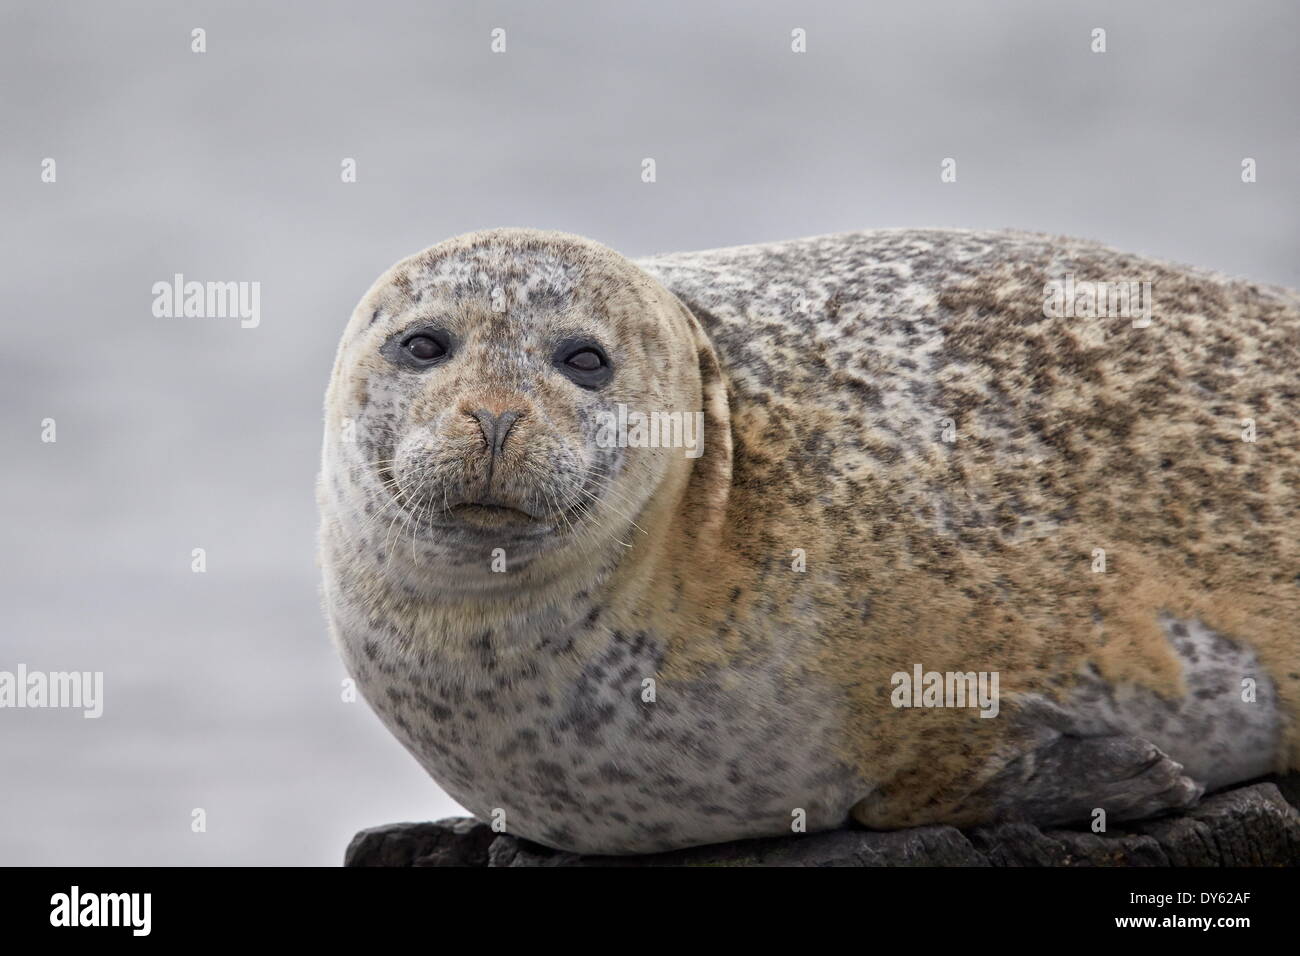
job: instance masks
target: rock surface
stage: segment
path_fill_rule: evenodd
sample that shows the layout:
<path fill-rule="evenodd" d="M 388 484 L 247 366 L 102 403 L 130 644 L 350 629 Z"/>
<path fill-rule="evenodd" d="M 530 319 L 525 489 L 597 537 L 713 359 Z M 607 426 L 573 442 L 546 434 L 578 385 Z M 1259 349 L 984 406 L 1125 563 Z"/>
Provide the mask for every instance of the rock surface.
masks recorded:
<path fill-rule="evenodd" d="M 1005 824 L 963 831 L 949 826 L 929 826 L 891 832 L 845 829 L 812 834 L 718 844 L 653 855 L 622 857 L 583 856 L 557 851 L 511 835 L 493 833 L 489 826 L 469 818 L 452 818 L 434 822 L 393 824 L 360 831 L 347 847 L 344 866 L 1056 866 L 1300 866 L 1300 773 L 1214 794 L 1184 814 L 1113 827 L 1106 835 L 1083 830 L 1041 830 L 1029 824 Z"/>

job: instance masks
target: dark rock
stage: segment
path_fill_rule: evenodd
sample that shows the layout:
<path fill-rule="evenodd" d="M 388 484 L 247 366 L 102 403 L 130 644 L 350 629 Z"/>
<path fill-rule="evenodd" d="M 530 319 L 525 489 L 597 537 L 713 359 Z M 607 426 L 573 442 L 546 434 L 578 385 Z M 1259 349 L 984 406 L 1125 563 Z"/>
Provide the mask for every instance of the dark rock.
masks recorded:
<path fill-rule="evenodd" d="M 1283 797 L 1296 809 L 1300 811 L 1300 772 L 1284 776 L 1269 779 L 1275 783 Z"/>
<path fill-rule="evenodd" d="M 497 835 L 489 827 L 471 818 L 448 818 L 430 823 L 403 823 L 377 827 L 361 831 L 354 836 L 346 850 L 344 865 L 351 867 L 380 866 L 489 866 L 489 851 Z"/>
<path fill-rule="evenodd" d="M 1183 814 L 1114 827 L 1100 835 L 1086 830 L 1040 829 L 1030 824 L 1012 823 L 976 828 L 965 833 L 949 826 L 929 826 L 889 832 L 853 829 L 726 843 L 642 856 L 583 856 L 552 849 L 522 838 L 492 832 L 488 826 L 467 818 L 452 818 L 431 823 L 403 823 L 363 830 L 351 842 L 345 855 L 345 866 L 491 866 L 495 867 L 608 866 L 1284 866 L 1300 865 L 1300 775 L 1290 775 L 1211 795 Z"/>
<path fill-rule="evenodd" d="M 667 853 L 637 856 L 583 856 L 552 850 L 531 842 L 504 835 L 498 836 L 490 855 L 490 866 L 836 866 L 987 865 L 958 829 L 948 827 L 920 827 L 909 830 L 885 833 L 847 829 L 783 838 L 760 839 L 690 848 Z"/>
<path fill-rule="evenodd" d="M 1141 830 L 1151 835 L 1164 847 L 1172 866 L 1284 866 L 1300 864 L 1300 813 L 1287 801 L 1274 783 L 1262 783 L 1214 795 L 1181 816 L 1140 824 Z"/>

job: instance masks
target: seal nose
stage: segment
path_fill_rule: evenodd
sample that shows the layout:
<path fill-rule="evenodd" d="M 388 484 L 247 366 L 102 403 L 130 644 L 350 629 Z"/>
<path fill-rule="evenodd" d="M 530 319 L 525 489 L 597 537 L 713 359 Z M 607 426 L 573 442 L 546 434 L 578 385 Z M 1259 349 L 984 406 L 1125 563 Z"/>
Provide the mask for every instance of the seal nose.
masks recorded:
<path fill-rule="evenodd" d="M 500 454 L 508 434 L 520 416 L 518 412 L 509 411 L 496 414 L 484 409 L 478 409 L 470 413 L 478 421 L 481 431 L 489 449 L 494 457 Z"/>

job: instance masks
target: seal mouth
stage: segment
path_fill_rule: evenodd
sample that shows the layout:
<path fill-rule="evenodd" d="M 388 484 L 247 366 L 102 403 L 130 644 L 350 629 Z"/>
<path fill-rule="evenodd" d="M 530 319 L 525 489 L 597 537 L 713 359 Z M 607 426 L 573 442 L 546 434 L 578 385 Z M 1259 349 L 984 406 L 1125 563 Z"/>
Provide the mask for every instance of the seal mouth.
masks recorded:
<path fill-rule="evenodd" d="M 396 468 L 389 464 L 378 469 L 378 478 L 399 510 L 407 516 L 407 526 L 435 535 L 505 535 L 530 539 L 549 534 L 559 534 L 578 526 L 587 508 L 563 499 L 558 510 L 553 511 L 527 496 L 489 488 L 481 478 L 470 483 L 477 486 L 465 489 L 418 488 L 412 493 L 398 480 Z M 565 497 L 561 491 L 547 492 L 544 486 L 538 493 L 545 498 Z M 590 490 L 585 496 L 595 497 Z"/>
<path fill-rule="evenodd" d="M 481 501 L 472 501 L 456 504 L 442 513 L 462 523 L 482 527 L 498 527 L 506 525 L 524 523 L 536 523 L 539 519 L 535 516 L 518 508 L 493 502 Z"/>

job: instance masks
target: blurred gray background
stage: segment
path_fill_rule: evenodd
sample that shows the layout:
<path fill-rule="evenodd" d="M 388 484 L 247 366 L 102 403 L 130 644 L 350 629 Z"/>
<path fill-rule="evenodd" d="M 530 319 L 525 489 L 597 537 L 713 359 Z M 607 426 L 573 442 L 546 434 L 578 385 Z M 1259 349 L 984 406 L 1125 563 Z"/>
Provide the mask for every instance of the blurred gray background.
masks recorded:
<path fill-rule="evenodd" d="M 1273 283 L 1300 286 L 1297 7 L 1294 2 L 682 2 L 14 3 L 0 12 L 0 280 L 3 284 L 0 669 L 103 670 L 106 713 L 93 721 L 74 711 L 0 710 L 0 864 L 336 864 L 355 829 L 457 811 L 362 704 L 341 701 L 342 668 L 326 635 L 316 587 L 314 498 L 323 396 L 339 332 L 367 285 L 394 260 L 460 231 L 520 224 L 586 233 L 632 256 L 890 226 L 1013 227 L 1073 235 Z M 235 319 L 154 318 L 151 285 L 179 271 L 189 279 L 261 282 L 261 327 L 243 330 Z M 939 183 L 939 161 L 957 158 L 958 182 Z M 1106 28 L 1108 53 L 1089 52 L 1091 28 Z M 342 158 L 357 159 L 358 183 L 339 182 Z M 1239 181 L 1244 156 L 1258 160 L 1258 183 Z M 190 572 L 192 548 L 207 549 L 208 573 Z M 40 421 L 57 419 L 58 443 L 40 442 Z M 507 30 L 507 53 L 489 52 L 492 28 Z M 207 53 L 190 52 L 192 28 L 207 29 Z M 794 27 L 807 30 L 808 53 L 789 51 Z M 640 182 L 642 158 L 657 160 L 658 182 Z M 57 160 L 57 183 L 40 182 L 43 158 Z M 207 833 L 190 832 L 194 807 L 207 810 Z"/>

